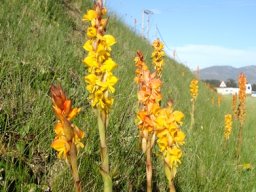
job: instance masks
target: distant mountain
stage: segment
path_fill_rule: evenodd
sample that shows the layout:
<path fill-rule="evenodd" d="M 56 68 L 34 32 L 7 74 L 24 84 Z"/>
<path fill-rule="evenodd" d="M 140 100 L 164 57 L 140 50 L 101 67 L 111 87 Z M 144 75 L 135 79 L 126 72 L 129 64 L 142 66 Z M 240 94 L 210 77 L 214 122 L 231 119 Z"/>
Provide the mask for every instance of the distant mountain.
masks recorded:
<path fill-rule="evenodd" d="M 248 66 L 237 68 L 229 66 L 214 66 L 206 68 L 203 69 L 199 71 L 200 75 L 200 79 L 204 80 L 209 79 L 209 80 L 214 79 L 222 81 L 222 80 L 226 81 L 228 79 L 234 79 L 236 82 L 238 79 L 239 74 L 243 72 L 246 75 L 248 83 L 254 84 L 255 83 L 256 85 L 256 66 L 254 65 L 250 65 L 252 66 Z"/>

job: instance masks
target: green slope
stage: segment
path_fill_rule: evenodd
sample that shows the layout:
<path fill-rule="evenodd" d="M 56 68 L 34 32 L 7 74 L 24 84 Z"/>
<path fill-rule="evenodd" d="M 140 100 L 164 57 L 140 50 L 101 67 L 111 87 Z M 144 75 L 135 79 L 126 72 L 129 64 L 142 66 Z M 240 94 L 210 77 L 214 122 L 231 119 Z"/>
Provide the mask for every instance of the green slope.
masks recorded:
<path fill-rule="evenodd" d="M 55 118 L 51 108 L 51 102 L 48 95 L 50 84 L 60 82 L 75 106 L 82 106 L 82 111 L 75 121 L 76 125 L 86 132 L 85 149 L 81 151 L 79 160 L 81 180 L 86 191 L 102 191 L 102 180 L 98 171 L 99 159 L 98 132 L 95 118 L 87 101 L 83 76 L 87 73 L 81 61 L 85 55 L 82 46 L 85 41 L 85 24 L 81 22 L 82 15 L 91 5 L 89 1 L 47 0 L 42 1 L 32 0 L 4 0 L 0 7 L 0 91 L 0 152 L 1 158 L 0 162 L 1 174 L 5 176 L 0 181 L 0 188 L 4 191 L 27 191 L 32 188 L 46 188 L 50 185 L 53 191 L 72 191 L 72 180 L 67 166 L 56 158 L 55 154 L 50 145 L 54 137 L 53 129 Z M 236 129 L 226 149 L 223 149 L 223 126 L 224 113 L 231 112 L 230 99 L 226 98 L 220 107 L 211 104 L 211 97 L 218 97 L 200 82 L 200 90 L 196 105 L 196 123 L 194 131 L 188 132 L 190 117 L 190 105 L 189 84 L 194 75 L 184 66 L 166 57 L 163 75 L 163 106 L 170 97 L 174 101 L 175 109 L 181 110 L 185 115 L 183 130 L 188 134 L 184 148 L 184 156 L 175 181 L 178 191 L 249 191 L 256 190 L 256 185 L 253 179 L 256 175 L 254 170 L 245 172 L 237 168 L 234 156 Z M 137 50 L 141 50 L 144 54 L 148 64 L 150 64 L 151 46 L 148 42 L 137 35 L 114 16 L 110 16 L 108 32 L 116 37 L 117 43 L 113 48 L 113 59 L 120 65 L 114 72 L 119 79 L 115 95 L 115 99 L 108 130 L 108 139 L 114 187 L 114 191 L 145 191 L 145 164 L 138 140 L 138 132 L 134 122 L 136 107 L 136 87 L 133 80 L 135 68 L 133 60 Z M 154 190 L 167 191 L 165 178 L 161 168 L 161 161 L 156 149 L 154 157 Z M 248 130 L 253 127 L 252 119 L 244 134 L 249 136 L 245 140 L 241 162 L 256 162 L 256 153 L 249 153 L 254 150 L 252 143 L 255 138 Z"/>

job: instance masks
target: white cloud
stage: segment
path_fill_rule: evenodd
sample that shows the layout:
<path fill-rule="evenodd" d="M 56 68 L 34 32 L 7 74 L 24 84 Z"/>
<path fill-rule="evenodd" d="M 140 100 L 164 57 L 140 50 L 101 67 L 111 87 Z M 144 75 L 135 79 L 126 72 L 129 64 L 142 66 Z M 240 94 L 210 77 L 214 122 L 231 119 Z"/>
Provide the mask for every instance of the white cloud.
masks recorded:
<path fill-rule="evenodd" d="M 250 65 L 256 65 L 256 50 L 255 48 L 243 49 L 236 49 L 223 47 L 219 46 L 209 45 L 184 45 L 186 46 L 177 47 L 175 48 L 177 53 L 177 60 L 183 63 L 193 70 L 198 66 L 202 69 L 203 68 L 216 65 L 229 65 L 235 67 L 240 67 Z"/>

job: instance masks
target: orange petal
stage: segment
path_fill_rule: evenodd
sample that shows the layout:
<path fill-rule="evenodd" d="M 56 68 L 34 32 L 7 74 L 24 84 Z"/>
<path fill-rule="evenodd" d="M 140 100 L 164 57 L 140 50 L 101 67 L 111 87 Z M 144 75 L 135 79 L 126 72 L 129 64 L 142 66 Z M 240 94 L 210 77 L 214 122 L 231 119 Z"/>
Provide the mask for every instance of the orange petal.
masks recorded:
<path fill-rule="evenodd" d="M 80 112 L 81 108 L 73 108 L 75 109 L 71 109 L 73 110 L 69 113 L 67 118 L 69 119 L 67 120 L 71 120 L 72 119 Z"/>
<path fill-rule="evenodd" d="M 71 100 L 66 100 L 63 105 L 63 113 L 65 117 L 70 113 L 72 105 Z"/>

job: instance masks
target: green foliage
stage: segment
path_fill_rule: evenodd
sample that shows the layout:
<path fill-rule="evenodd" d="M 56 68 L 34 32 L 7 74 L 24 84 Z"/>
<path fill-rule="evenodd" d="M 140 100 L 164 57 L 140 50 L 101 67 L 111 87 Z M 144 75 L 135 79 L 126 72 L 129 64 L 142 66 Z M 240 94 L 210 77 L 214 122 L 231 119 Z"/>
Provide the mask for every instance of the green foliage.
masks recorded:
<path fill-rule="evenodd" d="M 235 80 L 233 79 L 227 79 L 226 82 L 225 82 L 227 87 L 234 87 L 234 88 L 238 87 L 238 86 Z"/>
<path fill-rule="evenodd" d="M 73 105 L 82 107 L 82 111 L 74 123 L 86 132 L 85 149 L 80 151 L 79 158 L 81 180 L 85 191 L 102 191 L 102 182 L 99 170 L 99 139 L 95 115 L 88 104 L 84 81 L 85 69 L 82 62 L 85 53 L 81 47 L 85 41 L 85 25 L 81 20 L 82 14 L 91 6 L 91 1 L 46 0 L 42 1 L 34 0 L 4 0 L 0 7 L 0 43 L 1 47 L 0 58 L 0 154 L 0 189 L 5 190 L 28 191 L 32 189 L 42 191 L 50 187 L 54 191 L 72 191 L 72 181 L 68 168 L 65 163 L 56 159 L 56 155 L 50 147 L 53 137 L 54 115 L 51 108 L 51 103 L 48 93 L 51 83 L 61 83 L 68 96 L 73 99 Z M 243 171 L 236 164 L 256 162 L 256 155 L 253 143 L 255 139 L 254 126 L 256 122 L 253 116 L 256 104 L 252 97 L 248 99 L 249 110 L 244 131 L 244 142 L 242 148 L 241 162 L 236 162 L 234 156 L 237 127 L 233 127 L 234 131 L 225 148 L 223 142 L 224 120 L 224 113 L 231 112 L 230 99 L 225 97 L 221 107 L 211 104 L 211 97 L 217 98 L 216 93 L 209 91 L 201 81 L 199 87 L 199 95 L 196 102 L 195 125 L 193 132 L 188 132 L 191 108 L 189 89 L 189 84 L 193 76 L 187 67 L 170 59 L 166 58 L 163 74 L 163 106 L 171 98 L 174 102 L 175 109 L 180 110 L 185 113 L 185 120 L 182 128 L 187 134 L 186 143 L 184 147 L 184 155 L 175 180 L 177 191 L 251 191 L 256 190 L 255 179 L 255 170 Z M 137 128 L 134 123 L 135 115 L 137 108 L 136 87 L 133 81 L 135 68 L 133 60 L 137 50 L 142 50 L 149 66 L 151 62 L 150 58 L 152 49 L 149 43 L 134 33 L 117 18 L 111 15 L 107 33 L 115 35 L 117 43 L 113 48 L 113 58 L 119 65 L 118 69 L 114 72 L 119 78 L 115 95 L 115 103 L 111 112 L 109 126 L 107 131 L 114 191 L 145 191 L 145 160 L 140 148 Z M 162 162 L 156 149 L 153 158 L 154 172 L 154 190 L 167 191 L 167 181 L 164 176 Z"/>
<path fill-rule="evenodd" d="M 219 87 L 221 82 L 220 80 L 210 79 L 212 80 L 202 80 L 207 83 L 212 87 L 214 88 L 215 87 Z"/>

